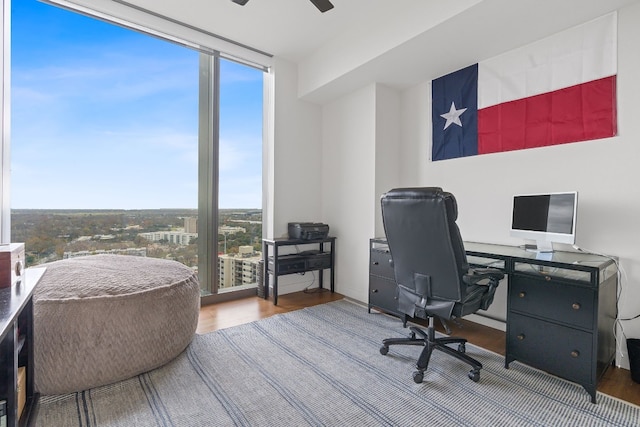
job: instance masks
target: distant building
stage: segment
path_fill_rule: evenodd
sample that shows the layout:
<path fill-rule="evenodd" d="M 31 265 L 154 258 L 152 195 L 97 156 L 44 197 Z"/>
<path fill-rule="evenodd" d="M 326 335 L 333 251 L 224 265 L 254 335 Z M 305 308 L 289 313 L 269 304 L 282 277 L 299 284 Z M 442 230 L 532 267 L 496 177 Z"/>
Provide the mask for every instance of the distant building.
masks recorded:
<path fill-rule="evenodd" d="M 262 254 L 254 250 L 252 246 L 240 246 L 238 255 L 222 254 L 218 256 L 219 278 L 219 288 L 221 289 L 245 285 L 253 285 L 257 284 L 259 262 L 262 258 Z"/>
<path fill-rule="evenodd" d="M 197 217 L 185 217 L 184 220 L 184 231 L 187 233 L 196 233 L 196 235 L 198 231 L 197 229 L 198 221 Z"/>
<path fill-rule="evenodd" d="M 181 231 L 160 231 L 156 232 L 151 232 L 139 233 L 138 235 L 150 241 L 157 242 L 164 241 L 175 244 L 182 245 L 186 245 L 190 244 L 192 240 L 198 237 L 198 233 L 189 233 Z"/>
<path fill-rule="evenodd" d="M 234 234 L 240 232 L 246 232 L 246 229 L 242 227 L 223 226 L 219 226 L 221 227 L 218 227 L 218 233 L 223 235 Z"/>
<path fill-rule="evenodd" d="M 107 235 L 103 235 L 99 234 L 100 235 L 95 235 L 91 238 L 94 240 L 112 240 L 116 238 L 116 236 L 111 234 Z"/>

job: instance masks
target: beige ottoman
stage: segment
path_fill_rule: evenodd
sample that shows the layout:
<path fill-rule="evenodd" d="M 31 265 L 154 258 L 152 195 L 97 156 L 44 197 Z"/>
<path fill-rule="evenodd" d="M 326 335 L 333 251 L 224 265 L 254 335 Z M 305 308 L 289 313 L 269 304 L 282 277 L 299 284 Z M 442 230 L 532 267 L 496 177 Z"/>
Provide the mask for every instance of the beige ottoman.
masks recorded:
<path fill-rule="evenodd" d="M 123 380 L 158 367 L 170 361 L 183 351 L 192 340 L 197 326 L 200 302 L 200 289 L 196 273 L 191 269 L 175 261 L 123 255 L 95 255 L 53 262 L 45 265 L 46 271 L 34 293 L 34 377 L 36 390 L 45 395 L 69 393 Z"/>

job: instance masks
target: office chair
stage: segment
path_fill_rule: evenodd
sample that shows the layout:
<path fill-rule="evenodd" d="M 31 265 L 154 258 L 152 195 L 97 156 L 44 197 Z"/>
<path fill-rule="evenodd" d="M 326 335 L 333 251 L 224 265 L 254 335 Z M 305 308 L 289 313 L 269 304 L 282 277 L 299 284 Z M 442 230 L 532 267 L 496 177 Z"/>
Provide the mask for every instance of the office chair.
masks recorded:
<path fill-rule="evenodd" d="M 474 313 L 480 309 L 487 309 L 492 302 L 497 287 L 504 274 L 496 269 L 473 269 L 468 266 L 465 251 L 457 224 L 457 205 L 454 196 L 438 187 L 392 189 L 381 197 L 381 204 L 384 227 L 394 269 L 397 286 L 398 308 L 400 312 L 412 317 L 428 319 L 427 331 L 415 326 L 410 326 L 410 336 L 406 338 L 390 338 L 384 340 L 379 353 L 386 355 L 391 345 L 419 345 L 424 347 L 418 359 L 413 378 L 416 383 L 422 383 L 433 349 L 440 350 L 469 364 L 472 368 L 468 375 L 473 381 L 478 382 L 482 364 L 465 353 L 466 339 L 453 337 L 435 338 L 434 317 L 441 319 L 446 330 L 450 333 L 446 321 Z M 457 350 L 449 346 L 457 344 Z"/>

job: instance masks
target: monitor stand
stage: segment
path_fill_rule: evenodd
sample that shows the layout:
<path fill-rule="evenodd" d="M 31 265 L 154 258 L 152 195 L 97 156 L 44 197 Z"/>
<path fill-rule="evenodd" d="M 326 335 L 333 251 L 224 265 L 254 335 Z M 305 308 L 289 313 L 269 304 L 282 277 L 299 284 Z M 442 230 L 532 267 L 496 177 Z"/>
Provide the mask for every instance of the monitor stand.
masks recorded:
<path fill-rule="evenodd" d="M 535 246 L 531 245 L 525 245 L 525 249 L 530 252 L 541 253 L 552 253 L 553 249 L 552 242 L 547 241 L 543 240 L 536 240 L 536 244 Z"/>

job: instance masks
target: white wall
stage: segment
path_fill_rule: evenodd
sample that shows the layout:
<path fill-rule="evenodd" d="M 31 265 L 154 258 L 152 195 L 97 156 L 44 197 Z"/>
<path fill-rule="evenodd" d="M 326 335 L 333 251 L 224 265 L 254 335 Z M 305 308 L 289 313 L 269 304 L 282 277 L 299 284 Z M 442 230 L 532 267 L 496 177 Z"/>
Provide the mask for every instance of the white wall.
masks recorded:
<path fill-rule="evenodd" d="M 322 191 L 323 203 L 323 218 L 330 226 L 332 235 L 337 236 L 336 247 L 336 290 L 343 295 L 366 302 L 369 289 L 361 284 L 367 283 L 368 269 L 368 239 L 374 232 L 375 221 L 372 206 L 375 190 L 376 110 L 376 85 L 371 85 L 326 105 L 323 109 L 323 182 Z"/>
<path fill-rule="evenodd" d="M 376 88 L 376 136 L 375 179 L 375 190 L 374 199 L 371 207 L 375 215 L 375 222 L 374 237 L 384 236 L 384 230 L 380 205 L 380 195 L 395 187 L 400 182 L 401 170 L 401 144 L 400 131 L 401 127 L 400 120 L 400 94 L 396 91 L 385 86 L 378 84 Z"/>
<path fill-rule="evenodd" d="M 273 67 L 273 72 L 269 79 L 273 92 L 270 107 L 274 120 L 272 129 L 267 129 L 266 139 L 271 141 L 266 148 L 264 178 L 266 182 L 264 232 L 265 236 L 269 238 L 287 236 L 287 223 L 296 221 L 323 222 L 321 185 L 323 159 L 322 150 L 322 122 L 321 107 L 298 99 L 297 94 L 297 70 L 296 65 L 281 59 L 275 59 Z M 279 295 L 302 290 L 308 286 L 317 287 L 318 281 L 314 274 L 280 276 L 278 281 Z M 301 246 L 300 250 L 308 249 Z"/>
<path fill-rule="evenodd" d="M 336 290 L 345 296 L 368 303 L 369 238 L 383 235 L 379 201 L 381 194 L 399 182 L 400 138 L 400 93 L 383 85 L 373 84 L 324 106 L 323 111 L 323 217 L 331 226 L 332 234 L 338 237 L 336 244 Z"/>
<path fill-rule="evenodd" d="M 321 215 L 322 199 L 320 195 L 322 166 L 322 134 L 321 107 L 298 99 L 297 94 L 297 70 L 295 64 L 279 59 L 275 63 L 273 69 L 275 97 L 274 101 L 273 158 L 269 166 L 274 183 L 273 188 L 273 234 L 267 237 L 281 237 L 287 233 L 287 223 L 294 221 L 319 221 Z"/>

